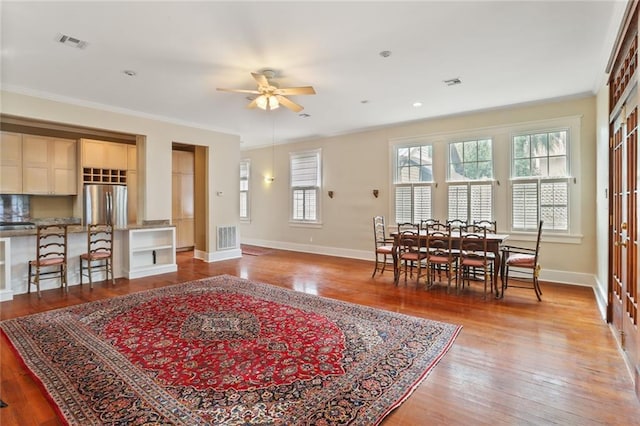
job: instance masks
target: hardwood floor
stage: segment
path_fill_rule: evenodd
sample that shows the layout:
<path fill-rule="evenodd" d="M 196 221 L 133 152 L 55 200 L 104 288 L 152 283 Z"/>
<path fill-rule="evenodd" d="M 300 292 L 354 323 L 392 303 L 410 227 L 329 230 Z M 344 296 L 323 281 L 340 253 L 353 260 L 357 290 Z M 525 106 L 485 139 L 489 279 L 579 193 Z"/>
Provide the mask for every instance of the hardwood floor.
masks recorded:
<path fill-rule="evenodd" d="M 503 300 L 483 299 L 482 283 L 474 284 L 459 295 L 447 294 L 444 286 L 426 290 L 414 283 L 394 287 L 390 270 L 371 280 L 372 262 L 275 250 L 269 250 L 264 254 L 208 264 L 191 258 L 191 252 L 179 253 L 179 270 L 175 273 L 135 280 L 117 279 L 115 287 L 105 282 L 95 285 L 92 291 L 87 285 L 71 287 L 68 296 L 57 290 L 44 291 L 40 300 L 33 294 L 15 296 L 14 301 L 0 303 L 0 318 L 5 319 L 220 274 L 230 274 L 304 292 L 436 320 L 460 324 L 464 327 L 452 348 L 408 399 L 385 419 L 383 425 L 533 425 L 550 424 L 573 425 L 625 425 L 640 424 L 640 405 L 633 391 L 631 378 L 609 328 L 599 315 L 591 288 L 542 283 L 543 301 L 538 302 L 532 290 L 510 288 Z M 38 386 L 17 360 L 3 337 L 1 350 L 0 397 L 10 406 L 0 409 L 0 425 L 56 425 L 61 423 Z"/>

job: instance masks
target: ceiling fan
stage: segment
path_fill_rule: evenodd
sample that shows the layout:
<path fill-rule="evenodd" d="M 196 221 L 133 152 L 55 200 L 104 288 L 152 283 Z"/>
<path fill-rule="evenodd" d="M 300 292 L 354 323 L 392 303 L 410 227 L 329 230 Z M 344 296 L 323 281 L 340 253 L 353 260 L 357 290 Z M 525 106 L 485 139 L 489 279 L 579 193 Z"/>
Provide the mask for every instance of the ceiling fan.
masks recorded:
<path fill-rule="evenodd" d="M 274 70 L 264 70 L 259 73 L 250 73 L 258 84 L 257 90 L 216 88 L 219 91 L 254 94 L 259 95 L 247 105 L 247 108 L 260 108 L 264 110 L 272 110 L 277 108 L 281 105 L 295 112 L 299 112 L 303 110 L 302 106 L 285 97 L 292 95 L 312 95 L 316 93 L 313 87 L 309 86 L 299 87 L 279 88 L 275 83 L 268 81 L 275 76 Z"/>

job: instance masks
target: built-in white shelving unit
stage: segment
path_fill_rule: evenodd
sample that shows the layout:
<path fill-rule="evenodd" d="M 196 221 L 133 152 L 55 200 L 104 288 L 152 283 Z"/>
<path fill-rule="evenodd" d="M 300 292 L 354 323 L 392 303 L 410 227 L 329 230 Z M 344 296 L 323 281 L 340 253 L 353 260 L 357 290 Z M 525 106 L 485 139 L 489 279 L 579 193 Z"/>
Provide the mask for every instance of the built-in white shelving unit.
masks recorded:
<path fill-rule="evenodd" d="M 11 284 L 11 257 L 10 238 L 0 238 L 0 301 L 13 300 L 13 292 Z"/>
<path fill-rule="evenodd" d="M 175 227 L 163 227 L 157 228 L 130 229 L 128 232 L 128 237 L 126 242 L 128 255 L 125 267 L 125 277 L 131 279 L 177 271 L 176 251 Z"/>

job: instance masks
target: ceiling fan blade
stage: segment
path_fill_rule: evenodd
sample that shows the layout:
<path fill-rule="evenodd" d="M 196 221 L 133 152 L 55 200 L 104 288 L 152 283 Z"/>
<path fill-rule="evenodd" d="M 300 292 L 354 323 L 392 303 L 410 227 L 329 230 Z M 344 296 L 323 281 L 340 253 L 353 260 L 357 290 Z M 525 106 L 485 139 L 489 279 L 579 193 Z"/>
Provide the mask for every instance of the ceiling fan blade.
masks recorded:
<path fill-rule="evenodd" d="M 259 94 L 260 94 L 260 92 L 256 90 L 240 89 L 233 89 L 221 88 L 217 88 L 218 91 L 230 92 L 237 93 Z"/>
<path fill-rule="evenodd" d="M 268 87 L 270 85 L 267 79 L 263 74 L 255 73 L 251 73 L 251 74 L 258 84 L 260 86 Z"/>
<path fill-rule="evenodd" d="M 258 98 L 254 99 L 248 104 L 246 108 L 251 109 L 258 107 L 257 106 L 257 99 Z"/>
<path fill-rule="evenodd" d="M 303 110 L 304 108 L 300 105 L 283 96 L 279 95 L 275 95 L 278 100 L 280 104 L 291 110 L 295 112 L 299 112 Z"/>
<path fill-rule="evenodd" d="M 309 86 L 299 87 L 282 88 L 274 90 L 274 94 L 285 95 L 312 95 L 316 93 L 313 87 Z"/>

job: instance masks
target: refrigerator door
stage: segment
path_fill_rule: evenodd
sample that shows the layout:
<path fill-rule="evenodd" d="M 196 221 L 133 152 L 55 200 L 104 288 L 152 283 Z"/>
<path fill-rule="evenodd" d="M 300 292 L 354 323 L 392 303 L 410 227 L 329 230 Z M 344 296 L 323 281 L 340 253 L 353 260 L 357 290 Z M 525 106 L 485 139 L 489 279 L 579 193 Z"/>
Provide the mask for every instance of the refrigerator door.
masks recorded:
<path fill-rule="evenodd" d="M 126 186 L 118 185 L 86 185 L 84 188 L 84 200 L 85 224 L 110 224 L 117 228 L 127 228 L 127 190 Z"/>
<path fill-rule="evenodd" d="M 126 228 L 128 224 L 127 195 L 127 187 L 122 185 L 112 185 L 109 194 L 110 198 L 109 203 L 109 214 L 111 222 L 110 223 L 116 228 Z"/>

